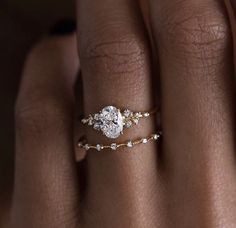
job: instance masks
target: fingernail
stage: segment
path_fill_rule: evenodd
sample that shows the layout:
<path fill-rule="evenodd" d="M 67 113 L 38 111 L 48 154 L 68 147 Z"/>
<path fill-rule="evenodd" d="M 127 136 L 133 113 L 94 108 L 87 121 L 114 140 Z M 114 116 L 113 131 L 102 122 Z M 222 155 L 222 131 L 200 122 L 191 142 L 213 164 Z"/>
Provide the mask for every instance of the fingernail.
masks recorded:
<path fill-rule="evenodd" d="M 76 25 L 75 21 L 71 19 L 66 19 L 68 20 L 62 20 L 56 23 L 51 29 L 49 33 L 49 34 L 53 36 L 56 35 L 67 35 L 73 33 L 76 29 Z"/>

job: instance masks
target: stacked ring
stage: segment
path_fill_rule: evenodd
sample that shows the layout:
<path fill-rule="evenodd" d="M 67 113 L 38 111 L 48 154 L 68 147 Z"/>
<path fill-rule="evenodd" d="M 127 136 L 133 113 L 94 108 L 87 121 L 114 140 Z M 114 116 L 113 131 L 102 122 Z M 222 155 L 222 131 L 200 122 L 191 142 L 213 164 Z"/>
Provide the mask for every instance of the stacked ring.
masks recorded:
<path fill-rule="evenodd" d="M 138 124 L 141 118 L 146 118 L 153 114 L 157 113 L 157 108 L 149 112 L 134 112 L 128 109 L 122 111 L 114 106 L 106 106 L 99 112 L 94 114 L 90 114 L 87 118 L 83 118 L 81 121 L 84 125 L 92 126 L 95 130 L 100 131 L 107 137 L 111 139 L 117 138 L 122 134 L 125 128 L 129 128 L 133 126 Z M 155 141 L 159 140 L 162 134 L 160 130 L 158 133 L 152 134 L 147 137 L 144 137 L 133 140 L 130 140 L 123 143 L 118 143 L 114 142 L 109 145 L 95 144 L 89 144 L 86 139 L 78 142 L 78 147 L 86 150 L 87 151 L 91 149 L 95 150 L 100 151 L 107 149 L 116 150 L 120 148 L 131 148 L 137 145 L 146 144 L 151 141 Z"/>

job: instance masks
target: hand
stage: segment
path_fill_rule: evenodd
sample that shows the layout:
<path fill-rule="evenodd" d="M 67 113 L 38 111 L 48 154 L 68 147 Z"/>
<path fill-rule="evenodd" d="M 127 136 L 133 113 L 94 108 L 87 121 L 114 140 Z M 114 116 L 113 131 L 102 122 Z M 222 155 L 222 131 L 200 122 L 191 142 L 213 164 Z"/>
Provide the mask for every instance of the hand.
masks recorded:
<path fill-rule="evenodd" d="M 219 0 L 180 1 L 174 0 L 158 1 L 149 1 L 149 10 L 140 9 L 138 4 L 133 1 L 116 0 L 96 1 L 78 1 L 77 10 L 79 56 L 83 82 L 83 94 L 84 100 L 83 111 L 85 115 L 96 112 L 104 106 L 111 104 L 136 110 L 149 110 L 160 102 L 161 106 L 161 124 L 163 132 L 161 147 L 155 142 L 133 148 L 102 152 L 88 151 L 86 158 L 77 165 L 74 158 L 74 125 L 73 113 L 75 108 L 74 93 L 73 89 L 79 67 L 79 61 L 77 57 L 75 35 L 64 38 L 53 38 L 38 45 L 29 56 L 26 66 L 17 105 L 16 165 L 15 190 L 13 201 L 12 220 L 13 227 L 72 227 L 121 228 L 214 227 L 234 227 L 236 223 L 236 172 L 234 152 L 234 82 L 231 35 L 224 6 Z M 149 118 L 128 131 L 118 139 L 121 141 L 147 135 L 156 130 L 155 118 Z M 86 135 L 89 142 L 106 144 L 111 142 L 90 128 L 86 128 Z M 159 102 L 154 98 L 157 94 Z"/>

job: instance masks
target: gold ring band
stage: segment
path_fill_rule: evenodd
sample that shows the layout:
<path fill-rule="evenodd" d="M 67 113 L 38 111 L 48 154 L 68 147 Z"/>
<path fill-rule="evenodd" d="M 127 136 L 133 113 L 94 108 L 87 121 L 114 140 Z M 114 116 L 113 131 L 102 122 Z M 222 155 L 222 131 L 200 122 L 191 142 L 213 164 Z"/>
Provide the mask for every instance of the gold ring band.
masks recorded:
<path fill-rule="evenodd" d="M 141 144 L 146 144 L 151 141 L 155 141 L 159 140 L 162 134 L 163 133 L 159 132 L 158 133 L 150 135 L 150 136 L 145 138 L 141 138 L 134 140 L 135 141 L 130 140 L 124 143 L 116 144 L 118 143 L 112 143 L 109 145 L 104 145 L 100 144 L 94 145 L 88 144 L 86 140 L 80 141 L 78 143 L 78 147 L 85 149 L 87 151 L 91 149 L 96 149 L 94 150 L 100 151 L 106 149 L 116 150 L 120 148 L 125 148 L 123 147 L 131 148 L 134 146 Z"/>

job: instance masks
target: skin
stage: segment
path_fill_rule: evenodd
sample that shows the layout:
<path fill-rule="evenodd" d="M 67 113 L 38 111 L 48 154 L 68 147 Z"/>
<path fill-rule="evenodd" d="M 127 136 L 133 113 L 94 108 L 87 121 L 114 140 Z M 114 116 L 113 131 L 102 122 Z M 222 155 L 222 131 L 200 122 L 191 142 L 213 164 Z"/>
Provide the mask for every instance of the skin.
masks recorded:
<path fill-rule="evenodd" d="M 209 228 L 236 227 L 236 175 L 234 134 L 235 112 L 233 42 L 231 29 L 235 29 L 232 18 L 230 27 L 225 6 L 222 1 L 214 0 L 159 0 L 141 1 L 141 7 L 137 2 L 129 0 L 107 0 L 99 1 L 88 0 L 77 2 L 77 34 L 46 39 L 33 48 L 26 61 L 21 87 L 16 106 L 16 142 L 15 185 L 12 203 L 11 227 L 38 228 L 44 227 L 125 228 L 173 228 Z M 79 163 L 74 159 L 75 143 L 79 136 L 85 133 L 89 142 L 106 144 L 111 142 L 90 128 L 81 128 L 74 124 L 75 110 L 78 106 L 74 94 L 74 86 L 79 69 L 82 73 L 83 89 L 83 106 L 79 106 L 79 111 L 86 115 L 96 112 L 106 105 L 111 104 L 136 110 L 149 110 L 160 103 L 163 138 L 161 142 L 138 146 L 134 148 L 103 152 L 89 151 L 83 161 L 84 154 L 77 150 Z M 146 136 L 155 131 L 156 121 L 153 117 L 141 122 L 138 126 L 128 130 L 118 139 L 120 142 L 142 136 Z M 77 53 L 76 38 L 79 45 L 79 60 Z"/>

